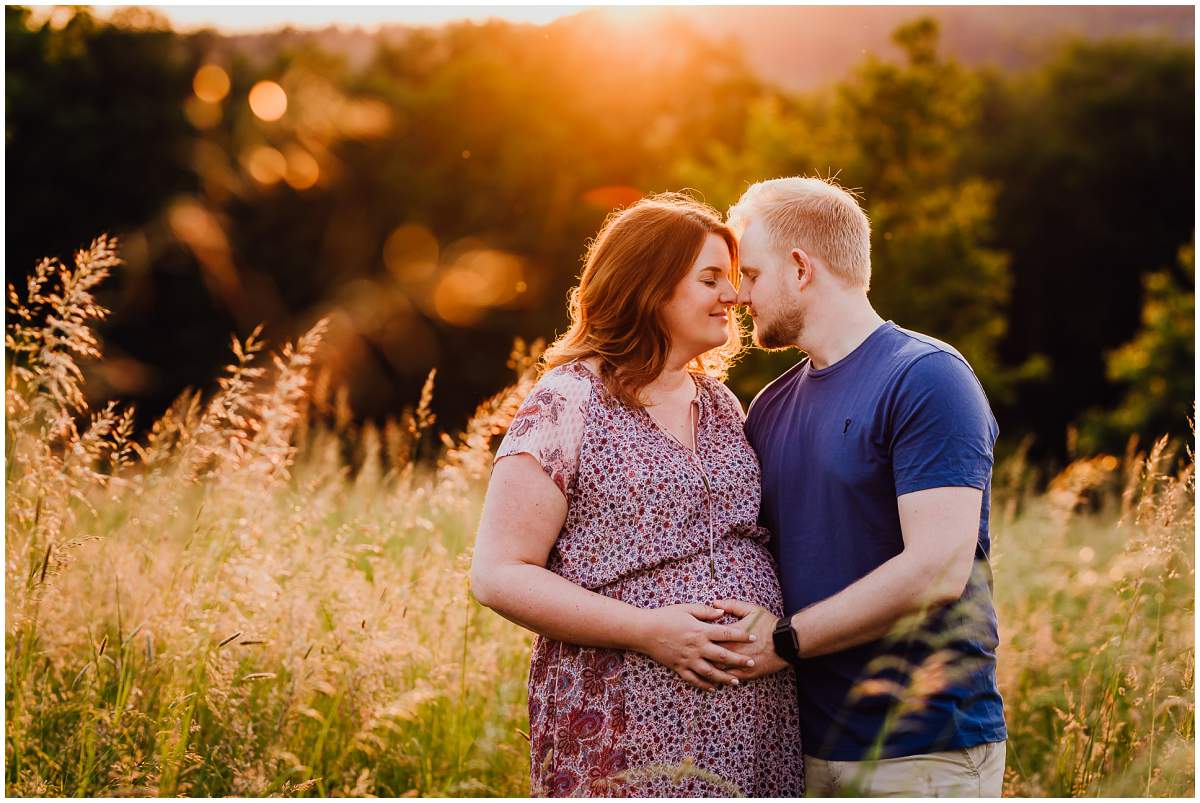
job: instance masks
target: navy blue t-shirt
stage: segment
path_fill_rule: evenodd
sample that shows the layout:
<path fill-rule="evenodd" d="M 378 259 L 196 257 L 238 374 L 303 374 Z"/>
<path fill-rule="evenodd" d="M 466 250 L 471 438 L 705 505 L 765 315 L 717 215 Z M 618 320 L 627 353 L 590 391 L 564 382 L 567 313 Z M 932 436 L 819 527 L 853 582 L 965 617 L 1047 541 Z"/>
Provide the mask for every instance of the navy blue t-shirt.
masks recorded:
<path fill-rule="evenodd" d="M 771 547 L 779 566 L 786 613 L 790 614 L 838 593 L 903 550 L 897 496 L 933 487 L 974 487 L 984 492 L 972 577 L 960 601 L 931 612 L 917 628 L 837 652 L 802 660 L 796 671 L 804 753 L 828 760 L 863 760 L 882 737 L 880 758 L 921 754 L 1004 740 L 1006 731 L 995 671 L 997 625 L 992 601 L 988 527 L 993 448 L 999 430 L 981 385 L 962 355 L 945 343 L 885 322 L 849 354 L 821 370 L 804 360 L 771 383 L 751 402 L 745 430 L 762 466 L 762 524 L 771 530 Z M 852 688 L 868 677 L 909 684 L 906 667 L 915 667 L 940 648 L 953 656 L 946 681 L 915 712 L 907 713 L 880 737 L 890 710 L 895 718 L 897 698 L 886 693 L 861 694 L 869 687 Z"/>

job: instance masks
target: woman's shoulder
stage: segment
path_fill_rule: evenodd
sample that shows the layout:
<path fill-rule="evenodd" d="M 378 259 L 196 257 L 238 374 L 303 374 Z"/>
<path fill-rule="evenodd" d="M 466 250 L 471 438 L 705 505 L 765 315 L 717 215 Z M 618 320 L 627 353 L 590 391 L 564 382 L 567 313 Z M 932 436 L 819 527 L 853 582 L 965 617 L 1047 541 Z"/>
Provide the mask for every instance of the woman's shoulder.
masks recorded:
<path fill-rule="evenodd" d="M 745 419 L 745 412 L 739 399 L 733 391 L 722 381 L 703 373 L 694 374 L 702 388 L 706 388 L 714 403 L 719 409 L 736 416 L 740 422 Z"/>
<path fill-rule="evenodd" d="M 585 401 L 591 396 L 593 372 L 583 365 L 580 361 L 576 360 L 547 369 L 536 384 L 533 393 L 543 390 L 553 391 L 569 399 Z"/>
<path fill-rule="evenodd" d="M 548 369 L 535 384 L 518 408 L 509 426 L 501 453 L 518 448 L 514 445 L 532 436 L 535 440 L 576 441 L 582 434 L 591 396 L 591 384 L 582 369 L 569 363 Z"/>
<path fill-rule="evenodd" d="M 534 416 L 553 424 L 559 424 L 561 420 L 580 420 L 585 417 L 592 394 L 592 386 L 587 370 L 574 361 L 547 369 L 530 391 L 517 414 L 517 419 L 527 419 Z"/>

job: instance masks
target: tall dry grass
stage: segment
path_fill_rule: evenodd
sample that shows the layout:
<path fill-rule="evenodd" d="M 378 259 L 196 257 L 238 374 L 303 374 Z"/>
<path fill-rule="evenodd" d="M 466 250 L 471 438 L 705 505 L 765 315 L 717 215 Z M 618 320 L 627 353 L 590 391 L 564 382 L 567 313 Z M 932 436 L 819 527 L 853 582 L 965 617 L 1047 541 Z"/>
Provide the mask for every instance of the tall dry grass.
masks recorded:
<path fill-rule="evenodd" d="M 86 410 L 77 358 L 100 356 L 87 324 L 104 316 L 89 292 L 116 262 L 113 242 L 100 238 L 69 267 L 44 261 L 22 294 L 10 289 L 7 443 L 6 635 L 7 793 L 22 795 L 516 794 L 525 792 L 524 672 L 528 639 L 515 627 L 481 611 L 468 597 L 467 552 L 476 525 L 491 436 L 503 428 L 529 383 L 529 355 L 515 353 L 516 385 L 480 407 L 463 436 L 446 442 L 437 465 L 421 466 L 412 458 L 431 436 L 431 380 L 419 407 L 380 428 L 351 426 L 344 394 L 331 399 L 328 378 L 310 376 L 324 323 L 265 360 L 258 332 L 233 345 L 234 358 L 211 399 L 185 392 L 139 442 L 133 440 L 131 411 Z"/>
<path fill-rule="evenodd" d="M 118 262 L 114 242 L 101 237 L 70 266 L 44 260 L 21 292 L 10 287 L 6 387 L 6 792 L 11 795 L 525 795 L 529 778 L 524 688 L 530 638 L 469 598 L 466 570 L 495 438 L 532 384 L 532 353 L 519 345 L 513 356 L 514 385 L 481 405 L 462 435 L 434 440 L 430 376 L 418 407 L 379 427 L 354 425 L 344 392 L 314 370 L 323 324 L 269 356 L 258 332 L 232 344 L 233 358 L 213 395 L 185 392 L 142 438 L 134 438 L 132 410 L 86 408 L 79 361 L 101 356 L 90 326 L 105 315 L 90 293 Z M 997 470 L 993 551 L 1001 638 L 999 672 L 1010 727 L 1007 794 L 1190 794 L 1194 784 L 1193 459 L 1160 442 L 1146 455 L 1102 456 L 1073 463 L 1042 492 L 1020 457 Z"/>
<path fill-rule="evenodd" d="M 1010 734 L 1005 793 L 1030 796 L 1193 796 L 1195 783 L 1195 643 L 1195 466 L 1192 448 L 1169 444 L 1164 437 L 1143 454 L 1132 438 L 1123 460 L 1108 454 L 1077 460 L 1050 481 L 1046 492 L 1036 495 L 1020 455 L 1005 468 L 994 514 L 996 601 L 1001 628 L 998 674 Z"/>
<path fill-rule="evenodd" d="M 997 670 L 1008 732 L 1004 794 L 1020 796 L 1191 796 L 1194 789 L 1194 582 L 1195 471 L 1193 450 L 1162 438 L 1143 454 L 1131 438 L 1123 460 L 1104 454 L 1074 461 L 1044 488 L 1025 461 L 1029 441 L 994 476 L 991 563 L 999 631 Z M 888 639 L 921 645 L 919 663 L 888 655 L 875 660 L 867 669 L 880 674 L 857 683 L 851 696 L 891 695 L 893 702 L 867 758 L 881 756 L 885 734 L 903 731 L 933 696 L 977 669 L 980 661 L 965 658 L 952 647 L 957 639 L 982 640 L 983 613 L 968 598 L 938 611 L 922 611 L 896 626 Z M 866 791 L 868 763 L 843 781 L 852 792 Z M 975 564 L 971 584 L 987 583 L 983 564 Z"/>

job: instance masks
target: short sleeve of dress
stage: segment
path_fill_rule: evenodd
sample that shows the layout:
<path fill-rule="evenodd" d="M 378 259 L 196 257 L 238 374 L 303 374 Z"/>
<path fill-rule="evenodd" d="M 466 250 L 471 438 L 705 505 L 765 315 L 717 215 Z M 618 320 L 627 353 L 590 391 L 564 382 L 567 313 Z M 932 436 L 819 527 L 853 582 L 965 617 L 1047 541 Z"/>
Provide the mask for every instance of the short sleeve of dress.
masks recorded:
<path fill-rule="evenodd" d="M 549 370 L 536 385 L 517 411 L 495 455 L 494 462 L 509 456 L 524 453 L 533 457 L 569 501 L 573 493 L 587 409 L 591 396 L 591 382 L 581 371 L 588 370 L 572 364 Z"/>
<path fill-rule="evenodd" d="M 716 392 L 721 401 L 732 414 L 735 415 L 738 421 L 744 423 L 746 418 L 746 415 L 740 400 L 734 392 L 724 383 L 713 379 L 712 384 L 716 387 Z"/>

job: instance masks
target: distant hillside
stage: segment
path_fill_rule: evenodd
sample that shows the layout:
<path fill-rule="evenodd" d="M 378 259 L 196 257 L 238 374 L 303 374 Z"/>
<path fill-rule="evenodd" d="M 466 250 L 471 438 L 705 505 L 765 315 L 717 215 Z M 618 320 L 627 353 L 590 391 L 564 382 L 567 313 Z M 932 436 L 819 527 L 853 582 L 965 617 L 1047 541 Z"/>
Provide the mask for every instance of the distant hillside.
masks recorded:
<path fill-rule="evenodd" d="M 1020 6 L 928 7 L 906 6 L 870 7 L 712 7 L 687 9 L 686 16 L 702 29 L 716 35 L 731 35 L 743 44 L 746 60 L 764 78 L 792 89 L 811 88 L 842 76 L 869 52 L 888 58 L 899 54 L 890 41 L 890 34 L 901 24 L 920 16 L 934 16 L 941 25 L 943 52 L 969 65 L 991 64 L 1014 70 L 1040 62 L 1058 39 L 1071 35 L 1094 39 L 1131 35 L 1163 36 L 1178 41 L 1194 41 L 1194 7 L 1172 6 Z"/>
<path fill-rule="evenodd" d="M 685 20 L 713 38 L 730 37 L 738 43 L 747 61 L 762 78 L 790 89 L 810 89 L 841 77 L 869 52 L 887 59 L 898 54 L 888 38 L 898 25 L 924 14 L 941 22 L 943 51 L 969 65 L 991 64 L 1011 70 L 1040 63 L 1058 39 L 1072 35 L 1093 39 L 1131 35 L 1161 36 L 1186 43 L 1194 40 L 1194 8 L 1189 6 L 991 6 L 955 7 L 885 6 L 867 7 L 709 6 L 662 8 L 644 20 L 643 29 L 655 21 L 668 23 Z M 237 51 L 255 60 L 269 60 L 282 48 L 308 41 L 344 57 L 351 66 L 361 65 L 372 55 L 377 36 L 390 40 L 403 39 L 413 31 L 409 26 L 384 26 L 377 35 L 360 29 L 284 30 L 271 33 L 224 37 L 220 48 Z M 607 28 L 616 36 L 629 29 L 612 23 L 603 10 L 593 9 L 559 19 L 545 28 L 562 36 L 594 35 L 596 28 Z"/>

